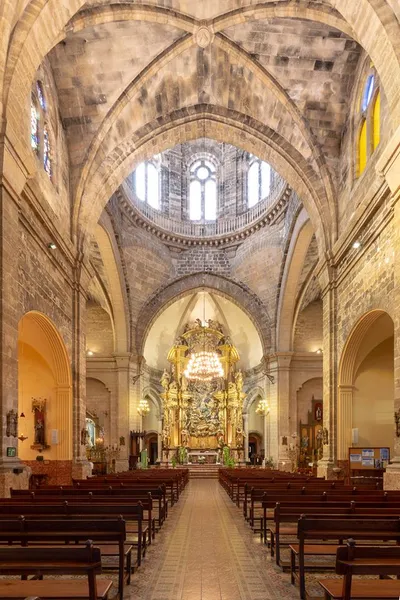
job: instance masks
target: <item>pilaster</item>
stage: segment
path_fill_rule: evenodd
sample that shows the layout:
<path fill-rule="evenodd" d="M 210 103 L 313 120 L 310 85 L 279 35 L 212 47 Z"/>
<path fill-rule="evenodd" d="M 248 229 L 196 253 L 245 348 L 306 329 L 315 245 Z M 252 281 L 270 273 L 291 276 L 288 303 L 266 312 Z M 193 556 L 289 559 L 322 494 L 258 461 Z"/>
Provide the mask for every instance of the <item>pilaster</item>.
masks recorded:
<path fill-rule="evenodd" d="M 400 249 L 400 137 L 400 126 L 395 132 L 377 164 L 377 168 L 385 178 L 388 184 L 392 194 L 392 203 L 394 211 L 394 232 L 395 236 L 394 243 L 395 252 L 397 255 L 394 262 L 394 275 L 395 285 L 394 289 L 395 305 L 393 313 L 394 327 L 394 412 L 400 411 L 400 262 L 398 256 Z M 398 437 L 395 427 L 395 423 L 393 423 L 394 437 L 394 455 L 391 459 L 391 464 L 388 466 L 384 475 L 384 489 L 400 489 L 400 437 Z"/>

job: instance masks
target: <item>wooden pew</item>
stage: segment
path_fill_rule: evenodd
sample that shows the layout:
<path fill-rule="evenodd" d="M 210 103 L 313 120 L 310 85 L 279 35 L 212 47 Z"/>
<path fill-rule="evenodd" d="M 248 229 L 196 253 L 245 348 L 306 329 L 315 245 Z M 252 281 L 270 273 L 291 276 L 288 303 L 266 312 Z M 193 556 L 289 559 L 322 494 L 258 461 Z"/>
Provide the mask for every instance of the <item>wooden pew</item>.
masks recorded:
<path fill-rule="evenodd" d="M 121 497 L 108 495 L 104 496 L 94 495 L 90 492 L 80 491 L 79 495 L 74 495 L 65 497 L 63 494 L 54 495 L 39 495 L 32 491 L 27 493 L 15 495 L 10 499 L 0 499 L 0 507 L 6 508 L 8 505 L 19 504 L 24 505 L 33 503 L 40 504 L 52 504 L 67 501 L 70 505 L 81 504 L 86 502 L 94 506 L 98 504 L 124 504 L 131 503 L 135 505 L 140 502 L 143 509 L 144 519 L 147 520 L 147 528 L 143 528 L 143 532 L 148 533 L 148 542 L 150 545 L 155 536 L 155 521 L 153 518 L 153 501 L 150 493 L 133 497 L 132 495 Z M 133 531 L 128 529 L 129 533 Z"/>
<path fill-rule="evenodd" d="M 343 507 L 339 510 L 335 504 L 327 506 L 326 505 L 317 507 L 304 505 L 297 507 L 288 507 L 281 503 L 277 503 L 274 512 L 274 523 L 269 526 L 271 556 L 276 555 L 276 561 L 277 565 L 284 567 L 280 558 L 281 540 L 281 536 L 297 536 L 298 530 L 298 519 L 304 515 L 310 518 L 329 518 L 333 520 L 340 518 L 360 518 L 373 519 L 398 518 L 399 512 L 398 508 L 363 508 L 358 506 L 354 503 L 350 503 L 349 507 Z"/>
<path fill-rule="evenodd" d="M 320 544 L 313 544 L 313 554 L 318 555 L 318 546 L 323 546 L 321 540 L 333 540 L 339 544 L 348 538 L 371 540 L 379 542 L 395 541 L 396 543 L 400 543 L 400 519 L 365 519 L 361 518 L 353 519 L 319 519 L 302 516 L 298 522 L 298 536 L 299 542 L 296 550 L 298 554 L 300 597 L 302 599 L 306 598 L 305 581 L 305 557 L 307 542 L 314 542 L 318 540 Z M 295 565 L 292 564 L 292 570 L 295 570 Z M 321 548 L 322 553 L 327 551 Z"/>
<path fill-rule="evenodd" d="M 125 578 L 123 573 L 126 572 L 126 583 L 130 585 L 132 565 L 131 557 L 132 551 L 132 545 L 126 542 L 126 523 L 121 517 L 117 519 L 87 520 L 37 520 L 20 517 L 15 519 L 5 520 L 0 520 L 0 543 L 9 545 L 18 544 L 25 546 L 37 546 L 72 543 L 77 544 L 84 544 L 88 538 L 98 543 L 103 556 L 118 556 L 118 575 L 120 600 L 123 600 Z"/>
<path fill-rule="evenodd" d="M 70 496 L 75 497 L 88 495 L 97 496 L 112 497 L 116 496 L 122 499 L 122 502 L 129 498 L 135 501 L 142 501 L 147 499 L 150 493 L 153 501 L 153 510 L 156 521 L 156 525 L 160 528 L 168 516 L 168 500 L 166 496 L 166 485 L 160 485 L 156 487 L 145 486 L 137 488 L 126 487 L 126 484 L 121 482 L 118 486 L 113 486 L 106 484 L 92 488 L 88 487 L 83 489 L 70 486 L 44 486 L 33 491 L 29 490 L 15 490 L 10 487 L 10 495 L 12 499 L 22 496 L 33 496 L 37 498 L 53 496 L 54 497 L 59 496 L 67 500 Z"/>
<path fill-rule="evenodd" d="M 277 503 L 280 503 L 287 508 L 291 508 L 295 511 L 303 509 L 316 509 L 318 511 L 321 507 L 332 508 L 337 508 L 336 512 L 340 513 L 343 509 L 347 509 L 353 507 L 369 509 L 381 508 L 396 509 L 400 512 L 400 498 L 392 500 L 390 499 L 372 500 L 361 495 L 355 498 L 352 496 L 343 496 L 322 501 L 318 496 L 309 497 L 299 496 L 293 496 L 287 497 L 280 495 L 270 495 L 262 501 L 262 527 L 263 531 L 262 535 L 265 544 L 267 541 L 267 532 L 269 529 L 269 523 L 274 515 L 273 511 Z"/>
<path fill-rule="evenodd" d="M 53 600 L 69 598 L 91 600 L 106 599 L 112 584 L 111 580 L 95 578 L 97 574 L 101 573 L 101 554 L 99 548 L 93 547 L 92 542 L 88 541 L 85 547 L 71 548 L 0 548 L 0 575 L 22 576 L 23 580 L 11 579 L 0 579 L 0 597 L 10 599 L 24 599 L 28 596 L 39 596 L 42 600 L 47 599 Z M 77 579 L 39 580 L 26 580 L 27 575 L 82 575 L 87 577 L 87 581 Z"/>
<path fill-rule="evenodd" d="M 127 532 L 129 522 L 134 522 L 136 526 L 137 536 L 137 542 L 131 542 L 137 549 L 137 557 L 132 566 L 140 566 L 147 549 L 147 527 L 143 529 L 143 510 L 140 502 L 137 504 L 99 504 L 93 505 L 87 504 L 74 504 L 64 501 L 64 502 L 44 504 L 31 503 L 23 504 L 10 504 L 3 506 L 0 515 L 0 520 L 8 520 L 12 517 L 17 517 L 21 515 L 22 509 L 24 517 L 33 517 L 40 520 L 53 519 L 89 520 L 110 519 L 116 519 L 121 516 L 127 522 Z"/>
<path fill-rule="evenodd" d="M 336 559 L 336 573 L 343 576 L 343 581 L 329 579 L 318 581 L 325 593 L 325 600 L 348 600 L 359 598 L 381 600 L 382 598 L 396 600 L 400 597 L 400 546 L 387 547 L 365 546 L 356 546 L 355 541 L 350 539 L 345 546 L 337 548 Z M 398 579 L 380 579 L 376 581 L 370 579 L 353 581 L 353 575 L 375 575 L 380 577 L 391 575 L 396 575 Z"/>

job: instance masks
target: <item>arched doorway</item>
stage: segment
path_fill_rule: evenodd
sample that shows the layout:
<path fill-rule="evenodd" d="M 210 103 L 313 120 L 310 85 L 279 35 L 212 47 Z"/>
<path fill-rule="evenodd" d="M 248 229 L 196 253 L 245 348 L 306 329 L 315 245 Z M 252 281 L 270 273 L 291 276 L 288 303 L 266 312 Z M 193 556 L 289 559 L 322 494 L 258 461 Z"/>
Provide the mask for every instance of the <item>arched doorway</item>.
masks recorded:
<path fill-rule="evenodd" d="M 337 452 L 339 461 L 348 461 L 348 449 L 352 446 L 378 447 L 389 446 L 393 451 L 394 371 L 394 325 L 390 316 L 384 310 L 374 310 L 363 316 L 354 327 L 345 345 L 340 362 L 338 378 L 338 399 L 337 422 L 338 439 Z"/>
<path fill-rule="evenodd" d="M 18 451 L 20 459 L 31 467 L 34 480 L 59 484 L 71 482 L 72 466 L 72 392 L 70 362 L 65 345 L 58 331 L 50 319 L 40 312 L 33 311 L 24 315 L 19 324 L 18 351 L 18 396 L 19 434 L 27 439 L 19 439 Z"/>

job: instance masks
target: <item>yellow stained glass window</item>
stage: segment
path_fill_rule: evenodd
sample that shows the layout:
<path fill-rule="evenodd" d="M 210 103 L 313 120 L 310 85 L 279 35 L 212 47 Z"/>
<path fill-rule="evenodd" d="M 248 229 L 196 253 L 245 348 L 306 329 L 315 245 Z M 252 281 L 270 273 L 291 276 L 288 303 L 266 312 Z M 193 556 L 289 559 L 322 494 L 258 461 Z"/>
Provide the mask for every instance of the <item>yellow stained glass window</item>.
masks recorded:
<path fill-rule="evenodd" d="M 366 166 L 367 160 L 367 124 L 365 120 L 364 120 L 360 131 L 359 142 L 359 177 L 364 171 Z"/>
<path fill-rule="evenodd" d="M 373 148 L 375 149 L 378 145 L 380 141 L 380 103 L 381 105 L 380 91 L 378 91 L 375 101 L 373 109 Z"/>

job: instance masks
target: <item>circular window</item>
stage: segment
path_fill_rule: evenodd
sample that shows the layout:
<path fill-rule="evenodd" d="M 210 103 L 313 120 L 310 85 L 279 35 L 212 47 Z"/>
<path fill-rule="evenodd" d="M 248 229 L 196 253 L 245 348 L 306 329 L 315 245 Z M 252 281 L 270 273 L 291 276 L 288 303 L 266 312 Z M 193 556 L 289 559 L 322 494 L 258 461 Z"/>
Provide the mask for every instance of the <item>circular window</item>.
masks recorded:
<path fill-rule="evenodd" d="M 199 180 L 204 181 L 208 178 L 210 174 L 209 169 L 204 166 L 202 166 L 198 168 L 196 172 L 196 175 Z"/>

